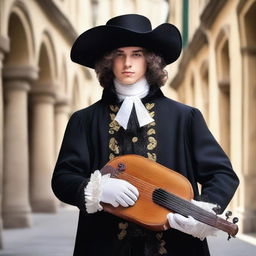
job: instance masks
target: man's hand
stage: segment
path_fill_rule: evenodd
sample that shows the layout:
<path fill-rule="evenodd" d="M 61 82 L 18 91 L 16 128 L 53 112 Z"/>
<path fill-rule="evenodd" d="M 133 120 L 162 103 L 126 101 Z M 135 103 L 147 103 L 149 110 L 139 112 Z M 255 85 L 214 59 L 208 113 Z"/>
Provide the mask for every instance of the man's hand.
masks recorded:
<path fill-rule="evenodd" d="M 171 227 L 180 231 L 191 235 L 200 239 L 200 240 L 204 240 L 206 236 L 215 236 L 218 230 L 218 229 L 215 228 L 203 223 L 196 220 L 192 217 L 191 216 L 185 217 L 177 213 L 168 213 L 167 218 Z M 192 199 L 192 203 L 206 210 L 211 211 L 214 205 L 206 202 L 201 202 L 193 200 Z"/>
<path fill-rule="evenodd" d="M 107 178 L 102 184 L 102 192 L 100 197 L 100 201 L 106 203 L 108 203 L 115 207 L 117 207 L 120 205 L 124 207 L 128 207 L 134 205 L 138 198 L 139 194 L 139 192 L 135 186 L 124 180 L 113 178 Z"/>

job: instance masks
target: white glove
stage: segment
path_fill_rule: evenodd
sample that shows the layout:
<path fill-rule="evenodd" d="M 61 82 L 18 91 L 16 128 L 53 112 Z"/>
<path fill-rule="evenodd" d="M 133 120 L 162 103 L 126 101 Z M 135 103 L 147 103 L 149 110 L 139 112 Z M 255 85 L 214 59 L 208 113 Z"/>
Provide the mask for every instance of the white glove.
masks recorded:
<path fill-rule="evenodd" d="M 117 207 L 120 205 L 124 207 L 128 207 L 134 205 L 138 198 L 139 194 L 137 188 L 128 182 L 124 180 L 113 178 L 108 178 L 103 181 L 101 185 L 102 185 L 102 192 L 100 197 L 100 201 L 102 202 L 111 204 L 112 206 Z"/>
<path fill-rule="evenodd" d="M 167 218 L 171 227 L 187 234 L 189 234 L 200 239 L 200 240 L 204 240 L 206 236 L 216 236 L 218 229 L 203 223 L 196 220 L 192 217 L 191 216 L 185 217 L 177 213 L 168 213 Z M 206 210 L 215 213 L 212 209 L 215 205 L 206 202 L 191 200 L 192 203 Z"/>

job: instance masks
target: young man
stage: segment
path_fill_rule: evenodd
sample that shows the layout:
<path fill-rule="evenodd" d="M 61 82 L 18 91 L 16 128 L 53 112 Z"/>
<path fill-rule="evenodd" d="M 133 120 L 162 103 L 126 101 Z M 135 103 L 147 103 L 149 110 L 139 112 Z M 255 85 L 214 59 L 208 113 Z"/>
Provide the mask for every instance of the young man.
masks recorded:
<path fill-rule="evenodd" d="M 174 101 L 165 97 L 159 87 L 165 84 L 167 74 L 163 67 L 173 62 L 179 57 L 181 49 L 181 37 L 176 27 L 170 24 L 163 24 L 152 30 L 150 22 L 145 16 L 131 14 L 116 17 L 108 21 L 106 25 L 93 28 L 80 35 L 72 47 L 71 59 L 80 64 L 95 69 L 100 83 L 104 88 L 102 99 L 91 106 L 73 114 L 68 124 L 52 179 L 52 189 L 59 199 L 80 208 L 79 220 L 74 255 L 79 256 L 85 255 L 90 256 L 111 255 L 126 256 L 159 255 L 175 256 L 192 255 L 199 256 L 209 255 L 206 236 L 215 234 L 215 229 L 191 218 L 187 218 L 175 213 L 170 213 L 166 216 L 172 228 L 162 232 L 148 230 L 134 223 L 123 220 L 102 210 L 102 202 L 116 206 L 129 207 L 134 205 L 140 196 L 137 187 L 121 179 L 112 178 L 108 175 L 102 175 L 100 171 L 107 162 L 119 155 L 134 154 L 146 157 L 180 173 L 189 179 L 194 191 L 195 199 L 208 202 L 193 201 L 193 203 L 209 209 L 210 203 L 217 204 L 224 210 L 234 194 L 239 182 L 227 157 L 208 129 L 201 114 L 197 109 Z M 203 186 L 198 191 L 198 182 Z M 147 172 L 141 165 L 141 172 Z"/>

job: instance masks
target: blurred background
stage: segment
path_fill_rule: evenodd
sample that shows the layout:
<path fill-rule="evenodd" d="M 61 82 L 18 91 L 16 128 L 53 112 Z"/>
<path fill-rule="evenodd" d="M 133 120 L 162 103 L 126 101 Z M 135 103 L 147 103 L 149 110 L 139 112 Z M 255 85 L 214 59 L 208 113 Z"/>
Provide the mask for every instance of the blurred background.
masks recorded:
<path fill-rule="evenodd" d="M 71 46 L 78 35 L 93 26 L 105 24 L 109 18 L 120 14 L 135 13 L 147 16 L 155 27 L 165 22 L 173 23 L 180 29 L 183 39 L 183 52 L 178 61 L 167 67 L 169 78 L 163 89 L 166 96 L 198 108 L 202 111 L 210 129 L 231 159 L 233 166 L 241 181 L 240 186 L 228 208 L 239 218 L 240 235 L 256 244 L 256 171 L 255 167 L 256 149 L 256 37 L 255 29 L 256 19 L 256 0 L 74 0 L 0 0 L 0 182 L 0 249 L 4 246 L 2 238 L 4 229 L 33 227 L 32 217 L 34 213 L 56 214 L 63 205 L 55 198 L 51 190 L 50 182 L 53 169 L 68 119 L 73 112 L 89 105 L 100 99 L 102 90 L 97 81 L 94 71 L 71 62 L 69 55 Z"/>

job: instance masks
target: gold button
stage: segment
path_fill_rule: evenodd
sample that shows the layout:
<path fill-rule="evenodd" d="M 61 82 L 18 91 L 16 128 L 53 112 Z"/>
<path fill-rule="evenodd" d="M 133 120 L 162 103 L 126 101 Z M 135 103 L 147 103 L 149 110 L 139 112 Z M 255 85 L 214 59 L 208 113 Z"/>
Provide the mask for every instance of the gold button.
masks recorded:
<path fill-rule="evenodd" d="M 133 143 L 136 143 L 138 141 L 138 137 L 133 137 L 132 140 Z"/>

